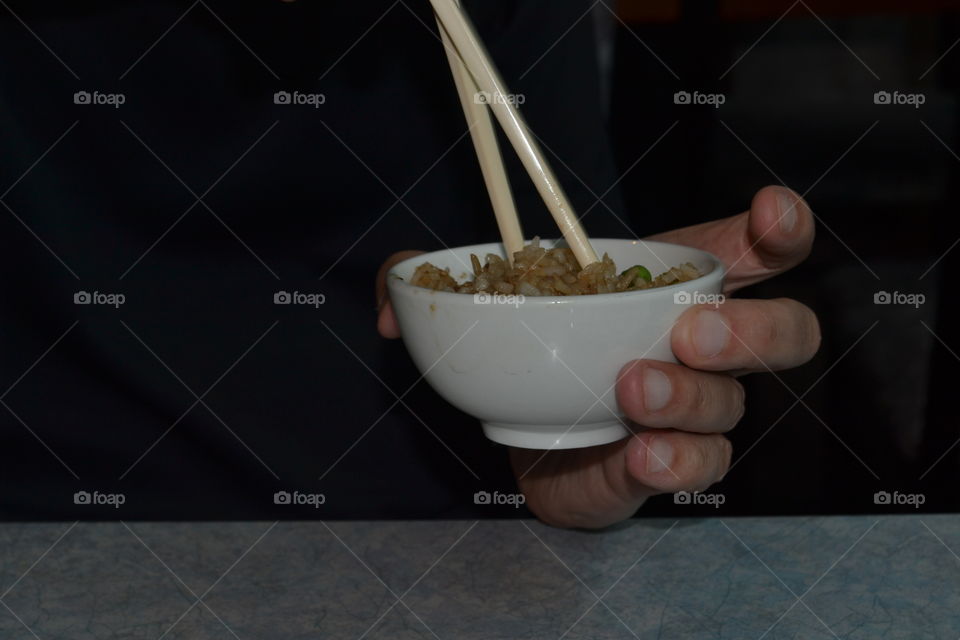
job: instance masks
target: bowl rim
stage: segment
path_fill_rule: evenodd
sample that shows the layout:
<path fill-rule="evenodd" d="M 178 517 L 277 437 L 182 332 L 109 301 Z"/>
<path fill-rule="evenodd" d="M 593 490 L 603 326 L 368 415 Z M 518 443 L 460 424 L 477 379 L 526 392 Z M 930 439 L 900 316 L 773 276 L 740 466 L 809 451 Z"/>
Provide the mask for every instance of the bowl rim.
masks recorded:
<path fill-rule="evenodd" d="M 713 263 L 713 269 L 696 279 L 655 288 L 633 291 L 572 296 L 524 296 L 522 305 L 526 306 L 532 303 L 536 306 L 577 304 L 588 305 L 630 302 L 654 294 L 665 294 L 683 290 L 689 290 L 698 283 L 705 284 L 718 280 L 722 282 L 727 275 L 727 271 L 721 260 L 711 252 L 698 248 L 674 243 L 651 240 L 620 238 L 592 238 L 591 241 L 617 242 L 682 248 L 700 254 Z M 439 300 L 470 302 L 476 294 L 458 293 L 434 290 L 412 284 L 397 274 L 397 270 L 415 262 L 419 264 L 430 260 L 430 256 L 458 251 L 478 252 L 472 250 L 493 245 L 503 247 L 502 242 L 488 242 L 479 244 L 445 248 L 408 258 L 392 266 L 387 273 L 386 280 L 388 288 L 411 295 L 428 295 Z M 511 304 L 489 305 L 489 307 L 518 308 Z M 541 239 L 541 242 L 558 243 L 561 239 Z M 490 253 L 481 249 L 479 253 Z"/>

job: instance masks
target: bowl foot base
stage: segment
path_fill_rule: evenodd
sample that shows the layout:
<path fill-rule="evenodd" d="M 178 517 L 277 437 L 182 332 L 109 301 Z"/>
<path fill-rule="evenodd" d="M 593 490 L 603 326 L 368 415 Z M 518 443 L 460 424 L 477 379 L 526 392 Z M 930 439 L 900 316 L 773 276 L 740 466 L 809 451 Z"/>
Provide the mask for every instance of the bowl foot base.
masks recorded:
<path fill-rule="evenodd" d="M 568 425 L 537 425 L 494 423 L 482 422 L 483 429 L 487 438 L 498 443 L 515 447 L 534 449 L 568 449 L 602 445 L 622 439 L 631 433 L 621 421 L 612 421 L 590 424 L 579 424 L 572 427 Z"/>

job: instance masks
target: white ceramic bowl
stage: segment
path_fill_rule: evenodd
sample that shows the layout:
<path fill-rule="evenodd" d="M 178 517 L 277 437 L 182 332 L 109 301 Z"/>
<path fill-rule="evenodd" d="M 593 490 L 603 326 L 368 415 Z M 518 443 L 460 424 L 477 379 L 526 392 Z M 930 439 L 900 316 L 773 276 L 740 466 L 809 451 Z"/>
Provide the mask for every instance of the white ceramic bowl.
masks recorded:
<path fill-rule="evenodd" d="M 712 254 L 695 249 L 665 243 L 593 238 L 592 243 L 598 254 L 608 253 L 620 270 L 636 264 L 644 265 L 655 275 L 687 261 L 693 263 L 704 275 L 696 280 L 660 288 L 633 292 L 565 297 L 519 297 L 460 294 L 434 291 L 408 284 L 416 267 L 427 260 L 461 281 L 470 274 L 470 253 L 483 259 L 489 253 L 504 255 L 501 243 L 474 245 L 420 255 L 395 265 L 388 274 L 388 288 L 406 347 L 428 383 L 447 401 L 481 421 L 486 436 L 497 442 L 518 447 L 542 449 L 587 447 L 615 441 L 629 434 L 615 398 L 614 386 L 618 373 L 627 362 L 641 358 L 676 362 L 670 347 L 670 330 L 680 315 L 693 304 L 715 302 L 722 288 L 723 266 Z M 557 243 L 543 240 L 542 245 L 550 248 Z"/>

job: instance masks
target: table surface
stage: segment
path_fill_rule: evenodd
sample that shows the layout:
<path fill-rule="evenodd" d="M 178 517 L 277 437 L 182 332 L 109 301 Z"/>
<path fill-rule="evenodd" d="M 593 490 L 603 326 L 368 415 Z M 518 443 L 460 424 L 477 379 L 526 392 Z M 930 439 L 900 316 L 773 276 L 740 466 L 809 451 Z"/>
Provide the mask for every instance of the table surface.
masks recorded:
<path fill-rule="evenodd" d="M 683 520 L 636 520 L 603 532 L 562 531 L 529 520 L 413 522 L 61 523 L 0 525 L 0 639 L 229 638 L 643 638 L 957 638 L 960 634 L 960 520 L 960 516 L 918 516 L 748 518 Z"/>

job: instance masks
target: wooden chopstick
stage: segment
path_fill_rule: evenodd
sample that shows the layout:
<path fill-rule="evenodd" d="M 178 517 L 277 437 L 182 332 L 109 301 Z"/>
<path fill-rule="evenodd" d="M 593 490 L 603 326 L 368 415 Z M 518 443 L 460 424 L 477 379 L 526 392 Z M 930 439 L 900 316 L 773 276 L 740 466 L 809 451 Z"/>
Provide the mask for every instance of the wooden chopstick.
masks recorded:
<path fill-rule="evenodd" d="M 467 16 L 461 9 L 455 0 L 430 0 L 442 29 L 453 43 L 463 64 L 473 78 L 474 86 L 489 93 L 491 98 L 489 106 L 497 118 L 578 261 L 582 268 L 599 260 L 547 160 L 516 107 L 507 97 L 509 93 Z"/>
<path fill-rule="evenodd" d="M 508 261 L 512 264 L 514 253 L 523 250 L 524 238 L 491 118 L 486 105 L 479 102 L 480 91 L 449 38 L 443 23 L 438 19 L 439 29 L 465 116 L 497 222 Z"/>

